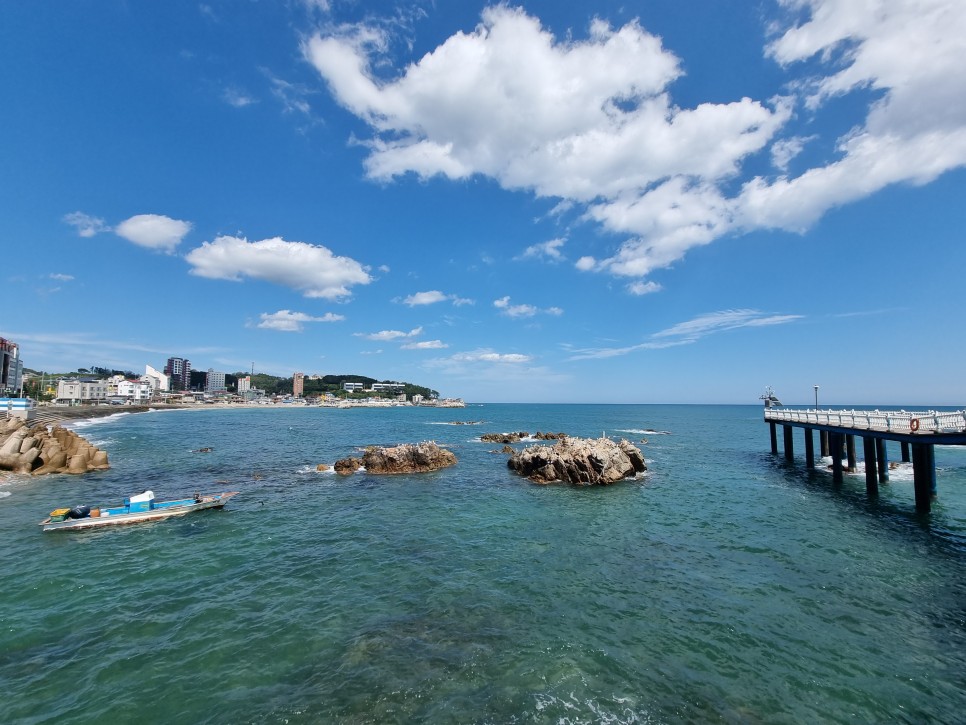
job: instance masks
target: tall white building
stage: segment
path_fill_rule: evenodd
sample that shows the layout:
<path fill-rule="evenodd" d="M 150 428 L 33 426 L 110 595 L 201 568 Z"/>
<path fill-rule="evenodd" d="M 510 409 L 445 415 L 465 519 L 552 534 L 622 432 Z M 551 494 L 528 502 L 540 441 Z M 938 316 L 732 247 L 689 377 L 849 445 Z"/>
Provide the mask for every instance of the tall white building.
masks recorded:
<path fill-rule="evenodd" d="M 170 380 L 169 376 L 147 364 L 144 375 L 141 380 L 146 380 L 150 382 L 155 391 L 168 391 L 170 388 Z"/>
<path fill-rule="evenodd" d="M 224 372 L 217 372 L 210 368 L 208 369 L 206 377 L 206 392 L 223 392 L 227 391 L 225 379 L 226 375 Z"/>
<path fill-rule="evenodd" d="M 240 395 L 251 390 L 251 376 L 247 376 L 238 378 L 237 383 L 237 393 Z"/>

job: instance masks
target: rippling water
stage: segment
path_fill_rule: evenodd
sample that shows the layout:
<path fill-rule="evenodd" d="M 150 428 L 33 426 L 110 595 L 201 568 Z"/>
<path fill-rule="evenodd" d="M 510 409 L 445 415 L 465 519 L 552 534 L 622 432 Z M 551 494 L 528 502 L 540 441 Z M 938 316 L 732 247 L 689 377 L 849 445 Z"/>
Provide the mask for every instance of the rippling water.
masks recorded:
<path fill-rule="evenodd" d="M 484 405 L 457 409 L 294 409 L 160 412 L 100 419 L 78 431 L 109 452 L 112 470 L 80 477 L 0 478 L 0 688 L 5 722 L 440 722 L 553 723 L 602 722 L 949 722 L 961 720 L 966 693 L 966 449 L 937 448 L 939 502 L 928 518 L 915 515 L 911 470 L 896 470 L 876 501 L 866 499 L 863 475 L 835 487 L 829 474 L 769 455 L 768 429 L 755 406 L 594 406 Z M 537 487 L 515 477 L 479 434 L 513 429 L 640 439 L 651 470 L 644 478 L 605 488 Z M 156 523 L 91 532 L 41 533 L 35 522 L 59 505 L 114 502 L 148 487 L 162 500 L 200 491 L 240 490 L 227 508 Z M 447 444 L 460 460 L 454 468 L 414 477 L 339 476 L 314 470 L 365 445 L 428 440 Z"/>

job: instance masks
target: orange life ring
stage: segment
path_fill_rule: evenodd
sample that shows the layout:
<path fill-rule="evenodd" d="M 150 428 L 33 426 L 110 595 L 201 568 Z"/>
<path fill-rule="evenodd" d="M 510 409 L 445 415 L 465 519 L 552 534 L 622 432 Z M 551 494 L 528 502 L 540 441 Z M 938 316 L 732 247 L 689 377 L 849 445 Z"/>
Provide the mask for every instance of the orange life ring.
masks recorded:
<path fill-rule="evenodd" d="M 913 433 L 919 430 L 920 424 L 919 419 L 913 417 L 910 421 L 910 428 Z"/>

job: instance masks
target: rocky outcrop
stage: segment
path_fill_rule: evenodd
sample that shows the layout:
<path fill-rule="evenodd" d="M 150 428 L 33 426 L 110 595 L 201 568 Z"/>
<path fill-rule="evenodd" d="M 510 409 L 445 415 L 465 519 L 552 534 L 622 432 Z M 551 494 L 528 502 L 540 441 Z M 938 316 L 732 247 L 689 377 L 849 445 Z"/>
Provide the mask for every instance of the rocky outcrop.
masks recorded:
<path fill-rule="evenodd" d="M 75 433 L 60 426 L 55 426 L 50 430 L 43 424 L 29 425 L 21 419 L 14 418 L 0 424 L 0 470 L 39 475 L 55 473 L 66 473 L 79 474 L 94 470 L 102 470 L 110 467 L 107 453 L 97 448 Z"/>
<path fill-rule="evenodd" d="M 646 464 L 640 450 L 628 441 L 615 442 L 607 438 L 587 439 L 565 437 L 552 446 L 529 446 L 521 452 L 514 454 L 508 461 L 508 467 L 533 482 L 543 484 L 559 481 L 580 485 L 607 485 L 635 475 L 646 470 Z"/>
<path fill-rule="evenodd" d="M 392 447 L 367 447 L 361 459 L 352 457 L 336 461 L 334 468 L 337 473 L 345 474 L 354 472 L 363 466 L 368 473 L 379 474 L 394 474 L 427 472 L 454 465 L 458 462 L 453 453 L 440 447 L 435 442 L 423 442 L 416 444 L 405 444 Z"/>
<path fill-rule="evenodd" d="M 544 433 L 539 431 L 532 435 L 528 432 L 524 431 L 519 432 L 499 433 L 488 433 L 481 435 L 480 439 L 484 442 L 493 442 L 506 444 L 515 443 L 527 438 L 532 438 L 538 440 L 561 440 L 569 436 L 565 433 L 554 433 L 550 432 Z"/>

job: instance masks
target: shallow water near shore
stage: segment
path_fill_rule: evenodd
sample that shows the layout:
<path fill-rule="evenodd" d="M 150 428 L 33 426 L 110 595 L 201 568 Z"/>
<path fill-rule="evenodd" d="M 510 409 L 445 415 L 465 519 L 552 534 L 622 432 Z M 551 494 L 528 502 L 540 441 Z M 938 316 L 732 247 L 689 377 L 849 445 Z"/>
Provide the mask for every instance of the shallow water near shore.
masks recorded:
<path fill-rule="evenodd" d="M 966 448 L 936 448 L 938 500 L 928 518 L 915 514 L 911 470 L 900 466 L 874 502 L 867 499 L 861 474 L 834 487 L 830 474 L 770 455 L 768 429 L 757 406 L 481 405 L 458 409 L 262 409 L 175 411 L 116 416 L 79 424 L 78 432 L 109 453 L 112 470 L 76 477 L 0 477 L 0 525 L 5 536 L 0 581 L 0 672 L 4 722 L 351 722 L 615 722 L 950 722 L 962 719 L 966 698 Z M 643 478 L 604 488 L 532 485 L 510 473 L 497 444 L 479 442 L 481 433 L 523 430 L 626 438 L 640 445 L 651 469 Z M 115 504 L 147 487 L 162 500 L 202 491 L 239 490 L 227 508 L 155 523 L 97 531 L 42 533 L 36 524 L 54 507 L 79 504 Z M 315 470 L 362 447 L 433 439 L 453 450 L 460 462 L 453 468 L 419 476 L 377 477 L 363 472 L 344 477 Z"/>

